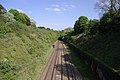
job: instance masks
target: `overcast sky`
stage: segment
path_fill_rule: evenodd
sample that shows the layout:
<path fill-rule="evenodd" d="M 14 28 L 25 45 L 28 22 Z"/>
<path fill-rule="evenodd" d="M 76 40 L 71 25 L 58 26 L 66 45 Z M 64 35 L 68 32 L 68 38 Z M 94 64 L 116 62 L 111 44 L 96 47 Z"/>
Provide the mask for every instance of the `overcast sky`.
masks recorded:
<path fill-rule="evenodd" d="M 16 9 L 27 14 L 29 17 L 35 21 L 36 21 L 37 26 L 43 26 L 57 30 L 61 30 L 67 27 L 73 27 L 76 20 L 81 16 L 86 16 L 90 19 L 99 18 L 98 15 L 98 14 L 94 8 L 95 8 L 95 4 L 97 0 L 0 0 L 0 4 L 2 4 L 7 10 L 12 9 L 10 8 Z"/>

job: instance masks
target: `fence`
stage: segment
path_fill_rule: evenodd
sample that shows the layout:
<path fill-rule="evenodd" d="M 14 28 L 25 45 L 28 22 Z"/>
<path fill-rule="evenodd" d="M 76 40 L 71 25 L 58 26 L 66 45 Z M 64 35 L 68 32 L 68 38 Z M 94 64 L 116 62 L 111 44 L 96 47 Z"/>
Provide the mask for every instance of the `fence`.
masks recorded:
<path fill-rule="evenodd" d="M 98 59 L 87 53 L 81 51 L 78 47 L 71 43 L 66 42 L 68 43 L 68 46 L 72 47 L 74 51 L 76 56 L 77 56 L 85 62 L 85 64 L 89 66 L 90 68 L 100 80 L 120 80 L 120 75 L 108 66 Z"/>

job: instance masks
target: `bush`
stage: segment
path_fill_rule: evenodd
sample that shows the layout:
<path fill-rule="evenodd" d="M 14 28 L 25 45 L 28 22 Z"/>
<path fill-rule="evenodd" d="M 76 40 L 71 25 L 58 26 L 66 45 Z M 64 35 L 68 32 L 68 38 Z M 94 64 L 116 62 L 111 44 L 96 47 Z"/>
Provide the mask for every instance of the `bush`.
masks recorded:
<path fill-rule="evenodd" d="M 79 19 L 75 22 L 74 29 L 75 33 L 79 34 L 80 33 L 86 32 L 88 22 L 88 18 L 86 16 L 83 16 L 79 17 Z"/>
<path fill-rule="evenodd" d="M 0 64 L 0 73 L 3 73 L 1 74 L 3 79 L 8 80 L 15 80 L 14 74 L 15 75 L 14 71 L 12 70 L 12 66 L 11 66 L 9 61 L 1 61 Z"/>
<path fill-rule="evenodd" d="M 31 24 L 30 19 L 25 13 L 22 13 L 18 11 L 15 9 L 11 9 L 8 11 L 14 15 L 14 19 L 19 22 L 23 23 L 27 25 L 30 25 Z"/>

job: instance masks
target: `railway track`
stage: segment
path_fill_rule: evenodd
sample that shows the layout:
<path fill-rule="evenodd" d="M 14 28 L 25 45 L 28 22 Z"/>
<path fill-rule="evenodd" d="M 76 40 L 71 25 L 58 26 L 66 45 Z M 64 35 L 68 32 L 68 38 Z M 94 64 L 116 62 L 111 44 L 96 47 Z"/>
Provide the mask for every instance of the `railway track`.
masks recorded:
<path fill-rule="evenodd" d="M 40 76 L 40 80 L 82 80 L 80 74 L 72 63 L 72 62 L 67 52 L 67 50 L 64 46 L 63 44 L 65 44 L 61 41 L 57 41 L 55 45 L 55 47 L 51 56 L 43 72 L 41 78 Z"/>

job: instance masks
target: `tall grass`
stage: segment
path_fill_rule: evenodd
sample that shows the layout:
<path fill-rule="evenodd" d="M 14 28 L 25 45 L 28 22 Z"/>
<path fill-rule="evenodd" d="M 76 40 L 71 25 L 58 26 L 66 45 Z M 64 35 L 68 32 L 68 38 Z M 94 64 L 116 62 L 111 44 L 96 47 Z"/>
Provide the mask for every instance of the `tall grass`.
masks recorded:
<path fill-rule="evenodd" d="M 39 78 L 41 70 L 45 64 L 47 57 L 48 57 L 51 50 L 51 46 L 57 39 L 57 34 L 56 32 L 52 30 L 36 28 L 36 27 L 27 26 L 24 24 L 20 23 L 16 21 L 10 22 L 2 22 L 2 18 L 0 18 L 0 80 L 2 79 L 3 80 L 36 80 Z"/>

